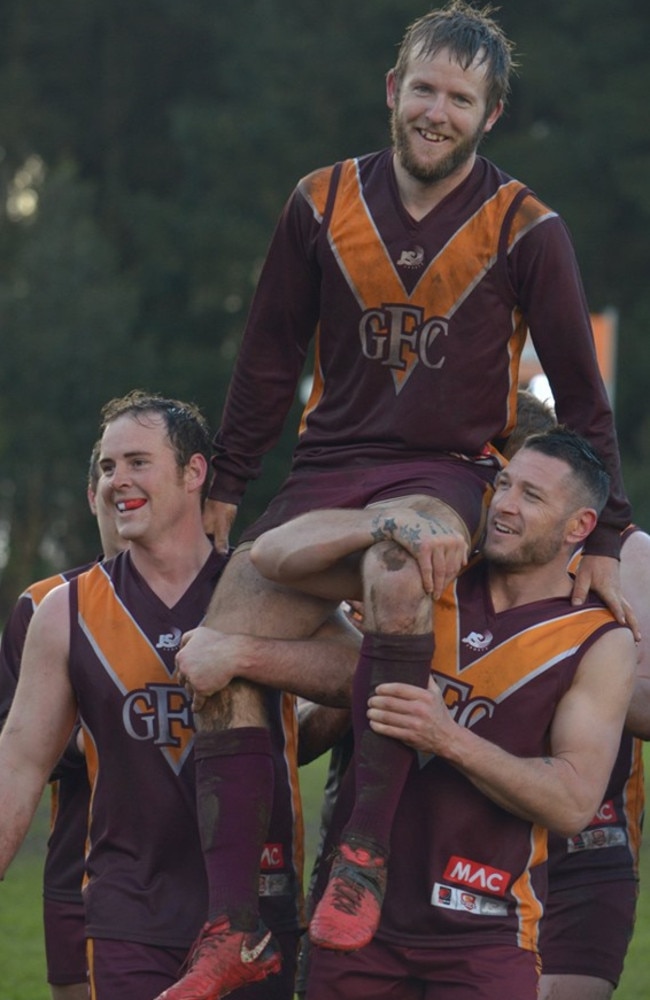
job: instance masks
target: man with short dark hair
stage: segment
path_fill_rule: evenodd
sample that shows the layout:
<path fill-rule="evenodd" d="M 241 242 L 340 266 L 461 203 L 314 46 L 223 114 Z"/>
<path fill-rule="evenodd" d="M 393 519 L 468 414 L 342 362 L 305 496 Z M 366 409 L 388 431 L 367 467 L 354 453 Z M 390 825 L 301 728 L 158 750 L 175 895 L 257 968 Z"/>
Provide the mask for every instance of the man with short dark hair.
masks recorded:
<path fill-rule="evenodd" d="M 547 828 L 567 836 L 583 828 L 601 802 L 618 746 L 634 678 L 636 657 L 632 633 L 620 627 L 594 594 L 583 606 L 573 606 L 567 565 L 574 549 L 588 538 L 609 488 L 603 466 L 584 440 L 563 428 L 529 438 L 497 479 L 488 514 L 483 557 L 472 563 L 435 604 L 436 647 L 428 689 L 397 682 L 379 683 L 369 700 L 368 719 L 375 734 L 417 750 L 389 832 L 391 851 L 379 928 L 373 940 L 354 952 L 333 951 L 327 942 L 312 950 L 307 996 L 316 1000 L 390 996 L 396 1000 L 500 998 L 506 995 L 535 1000 L 539 984 L 538 934 L 545 893 Z M 378 516 L 365 510 L 309 513 L 257 540 L 252 555 L 259 568 L 274 580 L 307 588 L 311 580 L 337 585 L 337 563 L 372 551 L 378 518 L 391 523 L 394 572 L 402 583 L 398 548 L 419 558 L 418 515 L 389 505 Z M 331 935 L 355 932 L 349 879 L 340 880 L 341 844 L 323 898 L 329 900 L 326 915 L 317 925 L 316 943 L 326 920 L 338 925 Z M 348 771 L 335 811 L 332 844 L 341 838 L 354 803 L 354 774 Z M 373 594 L 364 594 L 366 638 L 374 636 Z M 371 873 L 357 884 L 359 891 L 373 890 Z"/>
<path fill-rule="evenodd" d="M 622 533 L 621 556 L 621 576 L 624 596 L 634 608 L 641 625 L 641 640 L 637 645 L 637 676 L 616 760 L 601 804 L 586 827 L 571 837 L 549 836 L 549 890 L 539 938 L 543 971 L 540 987 L 540 1000 L 609 1000 L 621 976 L 626 953 L 633 933 L 638 892 L 639 858 L 644 808 L 644 771 L 641 739 L 650 739 L 650 692 L 647 595 L 650 584 L 650 536 L 633 524 Z M 530 435 L 557 426 L 553 409 L 528 391 L 518 391 L 517 426 L 502 453 L 511 458 Z M 574 570 L 579 554 L 571 562 Z"/>

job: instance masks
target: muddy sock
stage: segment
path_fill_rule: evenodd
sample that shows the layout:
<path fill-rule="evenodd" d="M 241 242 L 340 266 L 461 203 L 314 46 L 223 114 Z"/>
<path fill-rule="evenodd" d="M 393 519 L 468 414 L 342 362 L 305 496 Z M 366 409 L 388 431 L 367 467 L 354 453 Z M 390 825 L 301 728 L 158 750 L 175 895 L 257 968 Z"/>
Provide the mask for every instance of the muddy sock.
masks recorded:
<path fill-rule="evenodd" d="M 233 927 L 243 930 L 254 929 L 258 924 L 260 863 L 272 808 L 274 777 L 271 740 L 268 730 L 261 727 L 245 727 L 216 732 L 198 732 L 195 739 L 196 791 L 199 828 L 208 884 L 208 920 L 227 913 Z"/>
<path fill-rule="evenodd" d="M 354 759 L 356 791 L 355 807 L 340 840 L 348 843 L 359 843 L 380 854 L 388 855 L 393 818 L 410 768 L 415 757 L 414 751 L 397 740 L 374 733 L 370 728 L 367 713 L 368 699 L 380 683 L 398 681 L 424 687 L 428 684 L 434 647 L 433 633 L 416 635 L 365 634 L 354 679 L 353 696 Z"/>

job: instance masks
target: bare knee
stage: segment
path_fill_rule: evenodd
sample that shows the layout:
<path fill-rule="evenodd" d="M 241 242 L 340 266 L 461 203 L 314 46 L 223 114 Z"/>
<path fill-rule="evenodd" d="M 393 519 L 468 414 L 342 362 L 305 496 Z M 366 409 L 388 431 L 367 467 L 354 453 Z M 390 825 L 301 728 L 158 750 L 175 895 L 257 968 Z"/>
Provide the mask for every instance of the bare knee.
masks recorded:
<path fill-rule="evenodd" d="M 426 632 L 431 627 L 432 619 L 431 599 L 423 589 L 421 573 L 416 562 L 403 547 L 396 543 L 385 541 L 372 546 L 365 554 L 362 567 L 364 586 L 364 618 L 367 629 L 398 634 L 410 634 Z"/>

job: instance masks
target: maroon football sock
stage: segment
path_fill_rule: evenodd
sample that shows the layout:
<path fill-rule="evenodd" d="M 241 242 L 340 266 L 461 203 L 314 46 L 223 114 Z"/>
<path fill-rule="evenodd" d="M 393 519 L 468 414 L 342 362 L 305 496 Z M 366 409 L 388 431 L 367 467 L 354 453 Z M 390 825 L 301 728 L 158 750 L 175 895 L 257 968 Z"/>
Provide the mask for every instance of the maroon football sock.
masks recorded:
<path fill-rule="evenodd" d="M 271 741 L 269 731 L 261 727 L 246 727 L 217 732 L 198 732 L 195 739 L 196 788 L 199 829 L 208 883 L 208 920 L 227 913 L 234 928 L 250 930 L 257 926 L 260 863 L 272 808 L 274 775 Z"/>
<path fill-rule="evenodd" d="M 378 685 L 390 681 L 398 681 L 424 687 L 428 684 L 434 647 L 433 633 L 415 635 L 365 634 L 354 679 L 353 698 L 354 764 L 355 768 L 356 798 L 354 809 L 341 837 L 342 841 L 353 844 L 359 843 L 381 854 L 388 855 L 393 817 L 414 756 L 414 751 L 397 740 L 374 733 L 370 728 L 367 713 L 368 699 Z"/>

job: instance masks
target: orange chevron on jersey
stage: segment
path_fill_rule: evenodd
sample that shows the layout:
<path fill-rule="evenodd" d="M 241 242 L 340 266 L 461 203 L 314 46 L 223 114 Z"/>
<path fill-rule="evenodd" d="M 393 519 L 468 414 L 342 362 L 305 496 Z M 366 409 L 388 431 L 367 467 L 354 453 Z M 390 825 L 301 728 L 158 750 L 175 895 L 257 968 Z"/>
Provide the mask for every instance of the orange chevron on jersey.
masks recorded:
<path fill-rule="evenodd" d="M 497 257 L 501 230 L 507 212 L 514 200 L 526 188 L 520 183 L 510 179 L 459 230 L 425 270 L 412 293 L 408 294 L 385 248 L 377 262 L 377 244 L 383 245 L 364 200 L 356 160 L 347 160 L 342 166 L 328 237 L 329 242 L 341 269 L 362 310 L 377 308 L 388 302 L 399 302 L 406 330 L 433 316 L 449 319 L 494 264 Z M 515 308 L 512 318 L 512 333 L 508 347 L 509 363 L 509 394 L 505 433 L 509 433 L 515 425 L 519 361 L 527 335 L 527 327 L 522 315 Z M 316 171 L 301 182 L 300 189 L 318 219 L 324 216 L 334 168 Z M 316 330 L 315 359 L 312 389 L 301 418 L 299 433 L 303 434 L 309 414 L 318 406 L 325 388 L 320 361 L 320 330 Z M 398 366 L 390 366 L 396 393 L 400 392 L 418 362 L 418 355 L 404 338 Z M 538 222 L 547 217 L 547 211 L 535 200 L 534 219 Z M 412 315 L 407 316 L 405 303 L 413 303 Z M 528 228 L 533 224 L 527 211 L 525 218 Z M 381 335 L 382 320 L 378 320 L 377 335 Z M 367 262 L 370 255 L 374 259 L 371 267 Z M 423 295 L 426 301 L 426 310 L 422 305 Z"/>
<path fill-rule="evenodd" d="M 496 260 L 501 226 L 508 208 L 524 185 L 514 180 L 504 183 L 458 231 L 425 270 L 411 295 L 407 295 L 402 282 L 386 250 L 383 261 L 377 261 L 374 251 L 371 262 L 360 248 L 371 247 L 375 250 L 377 243 L 377 231 L 364 200 L 359 179 L 357 161 L 346 161 L 343 166 L 330 227 L 330 241 L 362 308 L 368 308 L 385 301 L 416 300 L 424 295 L 429 301 L 435 297 L 437 315 L 450 317 Z"/>
<path fill-rule="evenodd" d="M 455 601 L 448 596 L 455 592 L 455 583 L 434 607 L 434 629 L 436 637 L 436 649 L 433 662 L 434 671 L 443 675 L 462 679 L 464 685 L 471 687 L 473 696 L 483 697 L 497 703 L 503 701 L 524 683 L 554 666 L 560 659 L 572 655 L 589 636 L 600 627 L 615 622 L 613 615 L 605 608 L 576 608 L 564 615 L 532 625 L 492 648 L 481 648 L 477 642 L 477 660 L 464 666 L 459 661 L 463 642 L 469 645 L 468 638 L 461 635 L 461 629 Z M 526 663 L 526 670 L 522 671 L 522 663 Z"/>
<path fill-rule="evenodd" d="M 517 242 L 537 225 L 558 214 L 533 197 L 526 197 L 518 207 L 510 227 L 508 235 L 508 251 L 510 251 Z"/>
<path fill-rule="evenodd" d="M 62 574 L 57 574 L 50 577 L 32 584 L 23 593 L 20 597 L 27 597 L 31 600 L 34 607 L 38 606 L 47 594 L 56 587 L 66 582 L 66 577 Z"/>
<path fill-rule="evenodd" d="M 168 696 L 170 700 L 169 726 L 173 728 L 174 741 L 159 747 L 177 773 L 182 765 L 193 742 L 194 730 L 179 722 L 188 702 L 186 691 L 173 680 L 162 660 L 115 592 L 112 582 L 102 566 L 99 565 L 77 579 L 79 617 L 79 625 L 90 641 L 97 657 L 118 688 L 126 695 L 148 685 L 176 686 L 177 694 L 171 691 Z"/>
<path fill-rule="evenodd" d="M 328 234 L 329 243 L 349 286 L 362 310 L 380 309 L 385 303 L 399 303 L 406 331 L 434 318 L 449 320 L 497 260 L 502 227 L 508 210 L 525 186 L 514 180 L 506 181 L 454 235 L 424 270 L 412 293 L 408 294 L 392 260 L 379 235 L 363 196 L 356 159 L 343 162 Z M 331 171 L 318 171 L 302 189 L 319 216 L 324 212 Z M 398 393 L 419 361 L 417 352 L 404 340 L 398 364 L 390 366 L 395 387 Z M 513 343 L 509 351 L 513 366 L 512 383 L 516 388 L 516 370 L 525 339 L 525 328 L 519 315 L 513 323 Z M 412 304 L 411 315 L 407 315 L 408 304 Z M 376 335 L 382 335 L 379 321 Z M 378 251 L 378 245 L 383 247 L 383 254 Z M 535 221 L 541 221 L 537 212 Z"/>
<path fill-rule="evenodd" d="M 332 179 L 335 168 L 331 166 L 316 170 L 309 174 L 300 181 L 299 189 L 312 208 L 316 218 L 320 221 L 324 215 Z"/>

